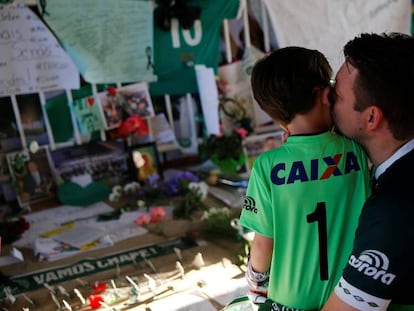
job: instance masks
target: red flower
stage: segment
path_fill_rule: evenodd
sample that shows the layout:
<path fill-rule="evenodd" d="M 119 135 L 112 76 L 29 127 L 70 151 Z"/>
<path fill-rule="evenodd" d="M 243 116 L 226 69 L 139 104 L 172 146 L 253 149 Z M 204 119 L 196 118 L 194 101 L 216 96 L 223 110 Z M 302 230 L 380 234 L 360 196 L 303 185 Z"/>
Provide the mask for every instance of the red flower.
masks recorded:
<path fill-rule="evenodd" d="M 116 88 L 112 86 L 109 86 L 107 89 L 107 94 L 110 96 L 115 96 L 117 92 Z"/>
<path fill-rule="evenodd" d="M 166 213 L 163 207 L 159 206 L 152 209 L 150 213 L 151 215 L 151 222 L 155 223 L 164 221 L 166 216 Z"/>
<path fill-rule="evenodd" d="M 146 122 L 141 116 L 137 115 L 129 116 L 126 120 L 122 122 L 118 128 L 118 135 L 124 138 L 126 138 L 132 134 L 133 132 L 138 137 L 148 135 L 149 131 L 148 126 Z"/>
<path fill-rule="evenodd" d="M 14 233 L 19 235 L 21 234 L 30 228 L 30 223 L 29 223 L 24 219 L 26 218 L 20 217 L 18 221 L 14 222 L 11 226 L 13 229 Z"/>
<path fill-rule="evenodd" d="M 98 294 L 104 292 L 107 288 L 107 284 L 106 282 L 102 282 L 96 281 L 93 286 L 93 289 L 96 294 Z"/>
<path fill-rule="evenodd" d="M 139 226 L 145 225 L 149 224 L 151 220 L 149 216 L 150 215 L 144 214 L 141 215 L 136 218 L 135 223 Z"/>
<path fill-rule="evenodd" d="M 248 131 L 246 129 L 242 128 L 238 128 L 234 131 L 236 131 L 236 133 L 238 133 L 242 139 L 246 138 L 248 134 Z"/>

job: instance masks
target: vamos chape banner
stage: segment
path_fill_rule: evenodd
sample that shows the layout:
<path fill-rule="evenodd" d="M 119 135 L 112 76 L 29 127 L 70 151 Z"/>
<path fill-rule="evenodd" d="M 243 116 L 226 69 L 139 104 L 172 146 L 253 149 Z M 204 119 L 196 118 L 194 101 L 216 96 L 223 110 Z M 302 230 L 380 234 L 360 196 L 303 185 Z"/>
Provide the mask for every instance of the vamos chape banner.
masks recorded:
<path fill-rule="evenodd" d="M 174 239 L 151 245 L 141 247 L 107 255 L 103 257 L 85 259 L 73 264 L 51 268 L 11 277 L 11 281 L 15 284 L 9 289 L 13 295 L 43 288 L 45 283 L 51 286 L 57 284 L 75 279 L 80 278 L 126 265 L 135 264 L 148 259 L 173 253 L 175 249 L 185 250 L 199 245 L 194 240 L 187 237 L 180 237 Z M 3 295 L 5 286 L 4 284 L 0 284 L 0 291 Z"/>

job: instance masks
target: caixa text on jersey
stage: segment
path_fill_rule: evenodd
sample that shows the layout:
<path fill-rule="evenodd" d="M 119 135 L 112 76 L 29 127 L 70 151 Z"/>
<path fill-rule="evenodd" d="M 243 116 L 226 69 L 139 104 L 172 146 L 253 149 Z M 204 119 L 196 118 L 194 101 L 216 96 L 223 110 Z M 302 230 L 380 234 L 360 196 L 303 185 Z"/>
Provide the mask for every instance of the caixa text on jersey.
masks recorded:
<path fill-rule="evenodd" d="M 312 159 L 309 163 L 305 163 L 302 161 L 295 161 L 288 163 L 282 162 L 275 165 L 271 171 L 271 182 L 276 185 L 291 184 L 298 182 L 306 182 L 327 179 L 333 176 L 340 176 L 354 172 L 360 171 L 361 167 L 354 152 L 350 151 L 345 154 L 337 154 L 334 156 L 329 156 L 318 159 Z"/>

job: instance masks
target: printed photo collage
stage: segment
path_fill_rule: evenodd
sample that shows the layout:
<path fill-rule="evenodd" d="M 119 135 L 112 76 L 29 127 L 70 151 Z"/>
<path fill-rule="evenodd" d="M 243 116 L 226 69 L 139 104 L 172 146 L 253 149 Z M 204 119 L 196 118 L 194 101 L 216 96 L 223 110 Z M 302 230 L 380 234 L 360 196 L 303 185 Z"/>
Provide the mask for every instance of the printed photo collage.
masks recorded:
<path fill-rule="evenodd" d="M 144 158 L 150 155 L 149 164 L 159 170 L 159 158 L 156 141 L 158 136 L 162 137 L 161 142 L 171 143 L 176 139 L 163 113 L 156 116 L 147 85 L 143 82 L 123 86 L 107 85 L 94 89 L 89 85 L 76 91 L 58 91 L 10 96 L 0 98 L 2 109 L 0 127 L 0 192 L 3 201 L 7 202 L 16 200 L 21 207 L 44 200 L 55 198 L 57 187 L 64 182 L 73 181 L 85 186 L 88 182 L 101 181 L 111 186 L 122 183 L 131 177 L 131 165 L 137 179 L 142 177 L 148 165 L 143 166 L 141 170 L 134 164 L 138 156 Z M 117 136 L 118 129 L 128 118 L 138 116 L 148 130 L 139 137 L 131 140 Z"/>

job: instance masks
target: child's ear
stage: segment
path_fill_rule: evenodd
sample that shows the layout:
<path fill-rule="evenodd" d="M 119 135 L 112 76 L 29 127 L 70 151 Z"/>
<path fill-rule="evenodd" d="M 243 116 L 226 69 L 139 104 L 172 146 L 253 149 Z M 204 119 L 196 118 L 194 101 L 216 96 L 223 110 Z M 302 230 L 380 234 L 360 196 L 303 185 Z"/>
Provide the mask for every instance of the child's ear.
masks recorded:
<path fill-rule="evenodd" d="M 328 86 L 324 87 L 318 86 L 319 87 L 314 87 L 313 92 L 313 93 L 317 93 L 316 94 L 315 100 L 319 101 L 323 104 L 329 105 L 329 101 L 328 96 L 330 89 L 330 87 Z"/>
<path fill-rule="evenodd" d="M 322 88 L 321 87 L 320 96 L 321 96 L 321 100 L 322 104 L 324 104 L 330 106 L 329 96 L 330 88 L 331 87 L 327 86 Z"/>

